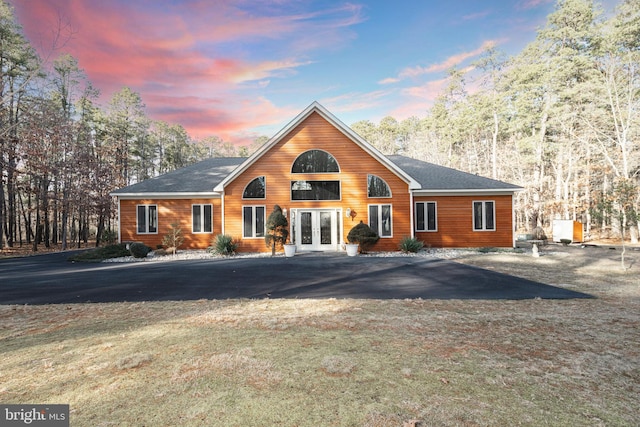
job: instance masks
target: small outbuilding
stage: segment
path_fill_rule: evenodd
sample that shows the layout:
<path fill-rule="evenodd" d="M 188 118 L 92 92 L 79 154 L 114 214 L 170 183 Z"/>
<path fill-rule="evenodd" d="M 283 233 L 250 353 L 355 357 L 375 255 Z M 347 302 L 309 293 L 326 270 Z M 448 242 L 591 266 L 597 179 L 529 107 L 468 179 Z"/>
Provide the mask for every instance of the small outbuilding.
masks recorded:
<path fill-rule="evenodd" d="M 554 242 L 560 242 L 563 240 L 569 240 L 572 242 L 584 242 L 584 227 L 582 223 L 577 221 L 569 220 L 554 220 L 552 227 L 552 236 Z"/>

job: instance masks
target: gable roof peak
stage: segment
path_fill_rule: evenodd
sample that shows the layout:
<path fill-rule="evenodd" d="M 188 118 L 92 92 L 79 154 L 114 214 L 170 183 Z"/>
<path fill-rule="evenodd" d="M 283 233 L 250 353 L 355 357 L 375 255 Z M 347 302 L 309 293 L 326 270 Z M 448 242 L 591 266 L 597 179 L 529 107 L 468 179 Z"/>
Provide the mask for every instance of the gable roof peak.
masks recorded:
<path fill-rule="evenodd" d="M 321 104 L 317 101 L 314 101 L 300 113 L 278 132 L 235 170 L 229 176 L 216 186 L 215 191 L 223 191 L 225 186 L 241 174 L 264 154 L 290 133 L 295 128 L 312 114 L 317 113 L 337 129 L 386 167 L 402 179 L 409 184 L 409 189 L 417 189 L 421 187 L 417 181 L 391 161 L 377 149 L 365 140 L 335 116 Z"/>

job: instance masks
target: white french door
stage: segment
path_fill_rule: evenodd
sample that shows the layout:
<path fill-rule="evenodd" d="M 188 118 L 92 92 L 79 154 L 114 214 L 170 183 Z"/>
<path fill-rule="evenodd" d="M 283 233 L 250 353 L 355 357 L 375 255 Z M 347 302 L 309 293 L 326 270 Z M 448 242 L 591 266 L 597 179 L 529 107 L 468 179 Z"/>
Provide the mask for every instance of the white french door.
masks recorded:
<path fill-rule="evenodd" d="M 298 250 L 305 251 L 332 251 L 338 249 L 339 237 L 338 210 L 334 209 L 308 209 L 306 210 L 298 210 L 295 217 L 295 240 Z"/>

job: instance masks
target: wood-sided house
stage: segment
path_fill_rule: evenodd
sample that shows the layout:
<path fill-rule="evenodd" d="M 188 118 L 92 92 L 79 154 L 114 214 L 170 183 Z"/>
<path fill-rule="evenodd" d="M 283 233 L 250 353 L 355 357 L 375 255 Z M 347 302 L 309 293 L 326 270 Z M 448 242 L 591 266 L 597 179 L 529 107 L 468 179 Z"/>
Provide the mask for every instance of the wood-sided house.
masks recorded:
<path fill-rule="evenodd" d="M 218 233 L 233 236 L 241 252 L 260 252 L 269 250 L 264 241 L 266 219 L 276 204 L 282 207 L 289 221 L 291 241 L 296 244 L 298 251 L 341 251 L 349 230 L 361 221 L 369 224 L 381 237 L 373 251 L 395 251 L 403 237 L 415 237 L 434 247 L 514 247 L 513 195 L 521 187 L 402 156 L 385 156 L 315 101 L 249 158 L 211 158 L 169 173 L 114 191 L 112 195 L 117 197 L 120 241 L 140 241 L 152 247 L 159 245 L 173 223 L 178 223 L 183 232 L 185 248 L 207 248 Z"/>

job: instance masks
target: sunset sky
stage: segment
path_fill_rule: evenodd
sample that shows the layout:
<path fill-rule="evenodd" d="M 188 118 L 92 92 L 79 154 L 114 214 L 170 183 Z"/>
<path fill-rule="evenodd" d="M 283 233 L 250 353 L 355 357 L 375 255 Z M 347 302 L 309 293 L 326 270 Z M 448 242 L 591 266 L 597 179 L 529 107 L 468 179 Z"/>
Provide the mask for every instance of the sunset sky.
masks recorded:
<path fill-rule="evenodd" d="M 394 0 L 363 1 L 254 0 L 9 0 L 27 37 L 48 63 L 63 52 L 75 56 L 93 85 L 101 91 L 100 104 L 106 105 L 111 96 L 125 86 L 140 94 L 150 118 L 183 125 L 194 139 L 216 135 L 230 142 L 245 144 L 258 135 L 271 136 L 309 104 L 317 100 L 347 124 L 366 119 L 376 122 L 388 114 L 400 120 L 412 116 L 423 117 L 446 81 L 446 72 L 450 67 L 467 68 L 487 46 L 494 46 L 508 54 L 515 54 L 533 39 L 555 5 L 555 0 Z M 59 37 L 55 51 L 54 36 L 58 31 Z"/>

